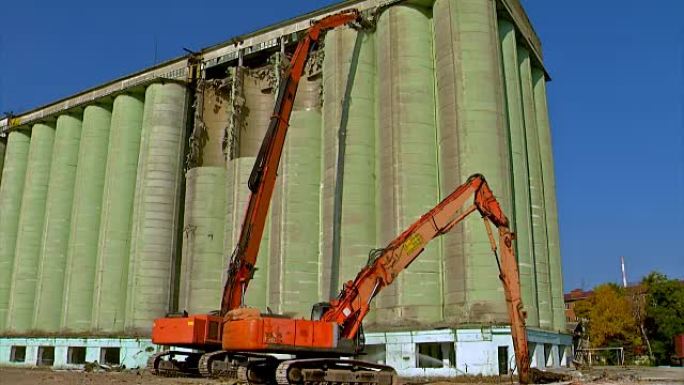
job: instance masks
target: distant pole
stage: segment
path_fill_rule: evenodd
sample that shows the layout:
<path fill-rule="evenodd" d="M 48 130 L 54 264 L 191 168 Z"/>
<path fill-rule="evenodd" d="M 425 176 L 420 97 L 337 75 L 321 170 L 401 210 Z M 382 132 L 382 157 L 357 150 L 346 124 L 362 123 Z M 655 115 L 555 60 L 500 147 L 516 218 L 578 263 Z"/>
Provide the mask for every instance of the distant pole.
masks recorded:
<path fill-rule="evenodd" d="M 622 280 L 623 286 L 625 288 L 627 288 L 627 283 L 625 265 L 624 256 L 620 256 L 621 260 Z"/>

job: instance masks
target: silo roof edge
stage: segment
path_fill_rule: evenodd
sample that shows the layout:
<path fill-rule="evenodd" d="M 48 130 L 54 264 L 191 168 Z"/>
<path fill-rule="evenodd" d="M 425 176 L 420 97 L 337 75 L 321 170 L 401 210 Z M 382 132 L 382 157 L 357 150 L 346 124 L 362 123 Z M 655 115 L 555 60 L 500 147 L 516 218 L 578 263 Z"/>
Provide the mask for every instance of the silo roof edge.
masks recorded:
<path fill-rule="evenodd" d="M 188 67 L 190 55 L 185 55 L 89 89 L 13 116 L 0 119 L 0 136 L 6 135 L 8 130 L 34 122 L 76 107 L 85 105 L 103 97 L 118 93 L 126 89 L 162 79 L 172 79 L 184 81 L 189 77 Z M 362 11 L 400 3 L 406 0 L 347 0 L 259 29 L 250 33 L 236 36 L 221 43 L 201 50 L 202 62 L 204 66 L 210 66 L 229 60 L 241 50 L 250 50 L 246 53 L 253 53 L 273 46 L 276 39 L 307 29 L 312 18 L 317 18 L 351 8 L 357 8 Z M 543 65 L 541 43 L 530 22 L 519 0 L 495 0 L 506 11 L 517 27 L 534 56 L 537 65 L 546 71 Z"/>

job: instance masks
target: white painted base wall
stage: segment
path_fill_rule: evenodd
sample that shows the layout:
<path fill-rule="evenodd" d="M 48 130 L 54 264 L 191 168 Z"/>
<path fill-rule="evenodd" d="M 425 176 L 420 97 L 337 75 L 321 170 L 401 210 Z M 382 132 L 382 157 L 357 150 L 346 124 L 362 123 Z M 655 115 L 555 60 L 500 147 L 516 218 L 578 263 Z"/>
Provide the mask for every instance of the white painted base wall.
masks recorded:
<path fill-rule="evenodd" d="M 358 358 L 393 366 L 401 376 L 412 377 L 451 377 L 461 375 L 499 375 L 499 347 L 506 347 L 508 368 L 515 368 L 514 350 L 509 327 L 484 327 L 480 328 L 446 329 L 422 331 L 366 333 L 366 354 Z M 145 367 L 148 357 L 161 349 L 148 339 L 65 338 L 0 338 L 0 365 L 31 367 L 38 366 L 38 351 L 41 346 L 54 346 L 54 361 L 52 367 L 60 369 L 82 368 L 84 364 L 72 364 L 67 361 L 69 347 L 86 347 L 85 361 L 92 362 L 97 361 L 102 364 L 102 349 L 111 347 L 119 348 L 119 363 L 129 369 Z M 571 350 L 571 337 L 567 335 L 532 329 L 528 331 L 532 366 L 539 368 L 566 366 L 570 364 Z M 12 346 L 26 346 L 25 359 L 21 362 L 11 362 Z M 420 354 L 421 346 L 428 346 L 432 355 Z"/>
<path fill-rule="evenodd" d="M 123 339 L 101 338 L 0 338 L 0 365 L 8 366 L 29 367 L 38 366 L 39 347 L 54 347 L 54 360 L 51 366 L 56 369 L 76 369 L 83 368 L 85 364 L 72 364 L 68 362 L 68 352 L 70 347 L 85 347 L 85 361 L 91 363 L 96 361 L 101 364 L 108 364 L 102 360 L 103 349 L 110 348 L 119 348 L 119 365 L 129 369 L 145 367 L 148 357 L 157 352 L 158 348 L 148 339 Z M 12 362 L 11 357 L 13 347 L 25 347 L 25 359 L 21 362 Z"/>
<path fill-rule="evenodd" d="M 393 366 L 400 375 L 408 377 L 474 375 L 499 375 L 499 347 L 507 347 L 508 368 L 515 368 L 515 359 L 512 339 L 509 327 L 496 328 L 484 327 L 480 328 L 448 329 L 425 331 L 373 333 L 366 333 L 367 356 L 362 358 Z M 570 362 L 571 336 L 538 330 L 528 330 L 532 367 L 545 368 L 568 366 Z M 421 367 L 418 345 L 426 343 L 440 344 L 442 367 Z"/>

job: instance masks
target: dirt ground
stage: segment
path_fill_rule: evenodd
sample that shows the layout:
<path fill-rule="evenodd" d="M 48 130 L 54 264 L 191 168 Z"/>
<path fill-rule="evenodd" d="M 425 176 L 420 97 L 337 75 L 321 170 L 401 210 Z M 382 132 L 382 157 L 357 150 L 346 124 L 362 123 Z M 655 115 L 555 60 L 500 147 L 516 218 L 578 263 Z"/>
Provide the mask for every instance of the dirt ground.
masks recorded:
<path fill-rule="evenodd" d="M 230 382 L 201 379 L 156 377 L 146 373 L 127 372 L 89 373 L 77 371 L 54 371 L 47 369 L 30 369 L 4 368 L 0 367 L 0 385 L 133 385 L 137 384 L 154 385 L 211 385 L 230 384 Z M 574 378 L 557 384 L 566 385 L 616 385 L 620 384 L 631 385 L 647 384 L 652 385 L 684 385 L 684 368 L 637 368 L 633 367 L 621 368 L 605 367 L 607 368 L 594 368 L 585 372 L 571 371 L 566 372 Z M 443 381 L 401 381 L 407 385 L 430 385 L 473 384 L 490 384 L 494 383 L 511 384 L 509 377 L 494 377 L 483 380 L 473 377 Z"/>

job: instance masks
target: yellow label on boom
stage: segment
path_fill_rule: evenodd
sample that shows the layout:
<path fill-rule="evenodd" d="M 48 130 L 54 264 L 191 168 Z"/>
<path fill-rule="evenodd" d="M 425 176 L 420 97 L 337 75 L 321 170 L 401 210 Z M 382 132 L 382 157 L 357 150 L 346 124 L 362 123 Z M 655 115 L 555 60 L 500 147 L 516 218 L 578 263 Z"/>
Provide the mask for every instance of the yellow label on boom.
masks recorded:
<path fill-rule="evenodd" d="M 419 248 L 424 244 L 424 240 L 420 233 L 415 233 L 409 237 L 404 243 L 403 247 L 407 254 L 411 254 Z"/>

